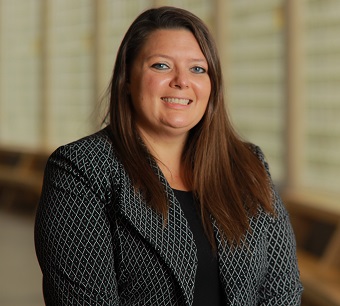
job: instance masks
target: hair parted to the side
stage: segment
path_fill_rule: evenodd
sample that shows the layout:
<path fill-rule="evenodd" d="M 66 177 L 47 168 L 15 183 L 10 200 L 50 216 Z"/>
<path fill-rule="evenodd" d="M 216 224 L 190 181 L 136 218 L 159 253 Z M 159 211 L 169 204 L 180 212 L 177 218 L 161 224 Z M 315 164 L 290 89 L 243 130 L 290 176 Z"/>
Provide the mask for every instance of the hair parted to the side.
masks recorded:
<path fill-rule="evenodd" d="M 190 131 L 183 155 L 186 178 L 201 206 L 201 213 L 204 227 L 211 244 L 215 248 L 213 227 L 211 221 L 211 216 L 216 220 L 221 235 L 232 244 L 238 244 L 249 227 L 248 216 L 257 214 L 259 207 L 273 213 L 271 189 L 266 171 L 262 163 L 252 151 L 251 146 L 240 139 L 234 130 L 228 117 L 224 102 L 222 73 L 216 45 L 206 25 L 196 16 L 185 10 L 172 7 L 161 7 L 148 10 L 139 15 L 131 25 L 124 37 L 118 51 L 110 87 L 110 106 L 108 114 L 111 132 L 115 148 L 135 187 L 141 190 L 149 204 L 166 219 L 168 211 L 168 203 L 165 192 L 164 187 L 150 166 L 148 153 L 138 134 L 134 120 L 133 109 L 127 86 L 130 68 L 139 51 L 152 32 L 162 29 L 186 29 L 194 35 L 208 63 L 208 72 L 211 83 L 211 92 L 206 111 L 200 122 Z"/>

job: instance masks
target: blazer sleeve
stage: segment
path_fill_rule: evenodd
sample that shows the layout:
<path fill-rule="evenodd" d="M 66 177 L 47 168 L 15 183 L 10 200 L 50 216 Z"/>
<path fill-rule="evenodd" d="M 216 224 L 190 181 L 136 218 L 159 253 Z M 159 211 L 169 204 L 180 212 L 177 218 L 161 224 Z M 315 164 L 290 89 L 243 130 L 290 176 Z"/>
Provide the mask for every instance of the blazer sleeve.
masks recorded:
<path fill-rule="evenodd" d="M 265 279 L 263 284 L 261 293 L 262 297 L 262 301 L 261 306 L 277 305 L 288 306 L 296 306 L 301 305 L 302 284 L 301 284 L 297 260 L 296 253 L 296 247 L 295 238 L 288 214 L 280 198 L 276 192 L 275 194 L 275 202 L 277 217 L 269 222 L 269 225 L 267 233 L 268 240 L 267 257 L 268 267 Z"/>
<path fill-rule="evenodd" d="M 257 146 L 256 153 L 265 166 L 268 176 L 272 185 L 273 195 L 273 203 L 276 215 L 269 218 L 267 233 L 267 260 L 268 266 L 265 278 L 261 288 L 261 306 L 277 305 L 288 306 L 297 306 L 301 304 L 301 297 L 303 289 L 300 278 L 296 253 L 296 245 L 295 236 L 293 231 L 288 213 L 284 205 L 271 180 L 268 164 L 261 150 Z"/>
<path fill-rule="evenodd" d="M 65 146 L 60 148 L 50 157 L 46 167 L 42 193 L 36 216 L 35 233 L 35 243 L 37 256 L 43 275 L 43 292 L 46 305 L 118 305 L 119 303 L 111 233 L 109 220 L 107 214 L 107 207 L 112 201 L 112 195 L 110 195 L 110 172 L 106 157 L 100 158 L 101 151 L 97 148 L 91 149 L 91 143 L 86 143 Z"/>

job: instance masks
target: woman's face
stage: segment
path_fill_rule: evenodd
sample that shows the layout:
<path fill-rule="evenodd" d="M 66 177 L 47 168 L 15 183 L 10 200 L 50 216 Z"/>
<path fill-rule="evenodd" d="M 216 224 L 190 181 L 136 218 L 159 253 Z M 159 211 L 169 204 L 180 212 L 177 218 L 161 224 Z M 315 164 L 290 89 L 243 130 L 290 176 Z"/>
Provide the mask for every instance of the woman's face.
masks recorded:
<path fill-rule="evenodd" d="M 208 74 L 208 64 L 193 34 L 189 31 L 181 29 L 177 30 L 157 30 L 150 35 L 135 59 L 130 70 L 130 76 L 129 89 L 135 113 L 136 124 L 142 135 L 155 138 L 160 137 L 186 136 L 189 130 L 199 122 L 204 114 L 207 106 L 211 90 L 211 83 Z"/>

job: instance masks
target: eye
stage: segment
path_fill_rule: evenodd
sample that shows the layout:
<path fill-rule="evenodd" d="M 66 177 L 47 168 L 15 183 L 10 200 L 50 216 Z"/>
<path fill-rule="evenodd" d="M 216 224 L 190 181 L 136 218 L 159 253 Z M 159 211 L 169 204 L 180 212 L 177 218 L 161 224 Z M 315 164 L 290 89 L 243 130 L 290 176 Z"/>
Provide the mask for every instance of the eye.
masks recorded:
<path fill-rule="evenodd" d="M 151 67 L 156 69 L 159 70 L 165 70 L 169 68 L 170 67 L 166 64 L 162 63 L 156 63 L 151 66 Z"/>
<path fill-rule="evenodd" d="M 198 66 L 195 66 L 190 69 L 193 73 L 200 74 L 206 73 L 206 69 Z"/>

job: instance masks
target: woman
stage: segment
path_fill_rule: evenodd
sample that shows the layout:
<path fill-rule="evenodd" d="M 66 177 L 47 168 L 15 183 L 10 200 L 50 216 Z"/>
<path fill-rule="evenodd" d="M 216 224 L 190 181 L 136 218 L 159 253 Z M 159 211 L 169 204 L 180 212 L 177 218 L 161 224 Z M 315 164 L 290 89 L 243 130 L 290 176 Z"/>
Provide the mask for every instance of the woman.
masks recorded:
<path fill-rule="evenodd" d="M 168 7 L 146 10 L 132 23 L 121 44 L 117 57 L 110 89 L 109 125 L 97 133 L 62 147 L 52 154 L 46 168 L 43 191 L 36 218 L 36 250 L 43 273 L 43 287 L 46 305 L 299 305 L 302 288 L 300 283 L 295 251 L 295 240 L 286 210 L 272 185 L 267 165 L 259 148 L 239 140 L 230 123 L 224 105 L 221 69 L 215 45 L 209 32 L 200 19 L 185 10 Z"/>

